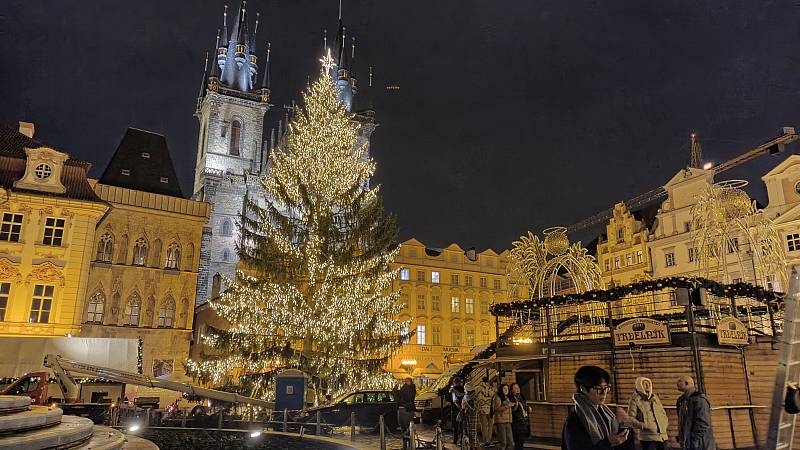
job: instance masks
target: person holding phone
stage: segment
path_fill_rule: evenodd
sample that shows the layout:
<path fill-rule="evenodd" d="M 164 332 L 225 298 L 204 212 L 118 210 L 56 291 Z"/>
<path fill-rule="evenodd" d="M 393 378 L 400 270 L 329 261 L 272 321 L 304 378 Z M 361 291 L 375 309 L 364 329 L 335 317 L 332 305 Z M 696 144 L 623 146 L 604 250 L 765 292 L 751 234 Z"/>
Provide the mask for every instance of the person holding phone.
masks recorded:
<path fill-rule="evenodd" d="M 606 397 L 611 390 L 610 375 L 606 370 L 596 366 L 584 366 L 579 368 L 574 377 L 574 381 L 577 392 L 572 396 L 576 408 L 567 417 L 562 433 L 561 450 L 588 450 L 633 449 L 633 439 L 629 439 L 631 430 L 620 427 L 617 417 L 605 403 Z"/>

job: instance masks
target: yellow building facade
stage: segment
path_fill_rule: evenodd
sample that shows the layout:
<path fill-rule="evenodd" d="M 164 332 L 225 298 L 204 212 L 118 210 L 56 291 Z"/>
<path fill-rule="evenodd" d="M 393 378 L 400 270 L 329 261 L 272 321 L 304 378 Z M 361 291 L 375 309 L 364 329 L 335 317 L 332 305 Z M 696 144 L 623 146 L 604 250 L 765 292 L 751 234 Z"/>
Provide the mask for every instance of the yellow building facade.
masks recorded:
<path fill-rule="evenodd" d="M 455 243 L 443 249 L 432 249 L 415 239 L 410 239 L 402 243 L 393 267 L 399 271 L 394 288 L 400 292 L 399 302 L 405 306 L 398 318 L 403 321 L 410 321 L 409 328 L 413 333 L 412 337 L 390 361 L 388 369 L 400 376 L 410 375 L 421 379 L 438 377 L 449 364 L 471 358 L 473 348 L 496 341 L 496 326 L 494 318 L 489 312 L 490 305 L 506 301 L 508 288 L 506 276 L 507 254 L 499 255 L 490 249 L 479 253 L 473 250 L 465 251 Z"/>
<path fill-rule="evenodd" d="M 62 337 L 80 333 L 82 303 L 88 286 L 88 267 L 94 243 L 95 224 L 110 208 L 92 190 L 87 179 L 88 163 L 70 159 L 68 155 L 45 145 L 33 139 L 33 125 L 21 123 L 20 131 L 0 126 L 0 235 L 0 337 Z"/>
<path fill-rule="evenodd" d="M 191 342 L 196 290 L 200 260 L 199 244 L 210 213 L 210 204 L 182 198 L 163 136 L 141 130 L 129 129 L 99 182 L 94 182 L 94 190 L 111 208 L 98 224 L 92 235 L 91 261 L 88 267 L 88 289 L 81 305 L 81 337 L 142 339 L 142 372 L 151 376 L 183 373 Z M 142 172 L 133 179 L 136 170 Z"/>
<path fill-rule="evenodd" d="M 183 199 L 163 136 L 139 130 L 129 130 L 99 183 L 86 177 L 90 165 L 33 140 L 33 124 L 21 124 L 20 131 L 0 126 L 0 254 L 0 337 L 60 337 L 113 338 L 141 341 L 141 367 L 144 374 L 156 376 L 183 372 L 183 363 L 189 352 L 200 256 L 199 247 L 210 210 L 209 204 Z M 129 387 L 129 395 L 140 395 L 136 387 Z"/>
<path fill-rule="evenodd" d="M 652 207 L 633 213 L 629 211 L 623 201 L 614 205 L 612 216 L 606 226 L 606 233 L 599 238 L 597 249 L 597 259 L 605 286 L 609 288 L 640 281 L 648 277 L 652 270 L 649 254 L 647 250 L 648 237 L 655 213 Z"/>

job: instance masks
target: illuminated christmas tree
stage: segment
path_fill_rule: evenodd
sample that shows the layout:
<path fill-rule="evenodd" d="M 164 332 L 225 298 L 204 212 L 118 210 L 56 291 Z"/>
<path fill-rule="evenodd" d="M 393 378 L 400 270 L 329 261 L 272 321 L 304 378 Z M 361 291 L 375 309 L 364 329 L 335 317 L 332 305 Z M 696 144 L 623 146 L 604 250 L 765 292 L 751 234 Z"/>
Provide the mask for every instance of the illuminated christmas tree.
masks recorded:
<path fill-rule="evenodd" d="M 269 397 L 272 374 L 285 368 L 298 368 L 316 377 L 317 382 L 334 394 L 350 389 L 388 387 L 394 380 L 381 367 L 407 338 L 407 325 L 394 319 L 402 308 L 397 302 L 398 293 L 391 290 L 394 273 L 389 267 L 395 256 L 396 225 L 393 218 L 385 215 L 378 188 L 368 188 L 376 166 L 358 142 L 359 127 L 338 99 L 327 56 L 320 78 L 311 84 L 303 94 L 305 106 L 293 119 L 284 145 L 276 149 L 270 157 L 270 173 L 262 181 L 268 200 L 246 198 L 241 227 L 240 270 L 234 279 L 225 279 L 226 290 L 210 306 L 232 326 L 226 330 L 210 328 L 203 337 L 216 356 L 206 356 L 201 362 L 189 361 L 187 370 L 196 377 L 219 385 L 229 374 L 244 394 Z"/>

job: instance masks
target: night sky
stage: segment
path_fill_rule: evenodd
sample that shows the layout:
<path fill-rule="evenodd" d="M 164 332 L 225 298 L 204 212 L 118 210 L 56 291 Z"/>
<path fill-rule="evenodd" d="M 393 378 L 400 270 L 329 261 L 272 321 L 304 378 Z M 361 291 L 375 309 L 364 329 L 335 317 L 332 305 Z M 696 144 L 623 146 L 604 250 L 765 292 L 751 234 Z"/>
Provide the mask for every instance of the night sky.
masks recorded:
<path fill-rule="evenodd" d="M 368 65 L 375 66 L 374 106 L 380 126 L 373 135 L 372 148 L 387 209 L 397 215 L 402 239 L 413 236 L 430 246 L 443 247 L 450 243 L 502 250 L 524 231 L 569 224 L 664 183 L 689 161 L 689 132 L 698 132 L 707 161 L 721 162 L 779 134 L 782 126 L 796 126 L 800 99 L 800 3 L 767 1 L 586 1 L 582 0 L 496 1 L 344 1 L 344 19 L 349 33 L 357 37 L 356 70 L 361 88 L 366 85 Z M 5 0 L 0 15 L 0 122 L 11 124 L 24 120 L 36 122 L 36 138 L 77 158 L 94 162 L 92 176 L 100 176 L 128 126 L 165 134 L 185 193 L 191 191 L 198 125 L 193 115 L 206 52 L 212 48 L 225 1 L 104 1 L 82 2 Z M 272 41 L 272 103 L 279 106 L 297 99 L 309 76 L 317 75 L 324 27 L 335 36 L 338 1 L 250 0 L 248 13 L 260 12 L 259 51 Z M 761 176 L 781 159 L 766 157 L 720 177 L 749 179 L 751 195 L 766 201 Z M 284 115 L 279 108 L 267 120 L 274 122 Z"/>

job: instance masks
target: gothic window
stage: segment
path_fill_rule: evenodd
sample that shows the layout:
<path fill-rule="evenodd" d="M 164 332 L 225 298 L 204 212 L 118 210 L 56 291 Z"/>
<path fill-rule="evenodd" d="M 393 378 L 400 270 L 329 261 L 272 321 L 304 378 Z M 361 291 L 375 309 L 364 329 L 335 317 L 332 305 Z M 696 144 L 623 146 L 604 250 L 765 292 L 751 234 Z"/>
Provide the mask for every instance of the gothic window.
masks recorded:
<path fill-rule="evenodd" d="M 104 313 L 104 306 L 105 298 L 102 292 L 98 292 L 92 296 L 89 303 L 87 307 L 86 319 L 85 322 L 90 323 L 102 324 L 103 317 Z"/>
<path fill-rule="evenodd" d="M 224 249 L 223 252 L 222 258 L 225 262 L 229 261 L 230 257 L 230 253 L 228 249 Z"/>
<path fill-rule="evenodd" d="M 167 251 L 166 264 L 166 268 L 173 269 L 179 269 L 180 259 L 180 245 L 174 242 L 169 245 Z"/>
<path fill-rule="evenodd" d="M 235 156 L 240 156 L 241 130 L 241 124 L 238 120 L 234 120 L 231 124 L 231 129 L 229 150 L 229 154 Z"/>
<path fill-rule="evenodd" d="M 139 322 L 141 303 L 140 299 L 134 294 L 129 301 L 126 306 L 124 311 L 123 322 L 123 326 L 138 326 Z"/>
<path fill-rule="evenodd" d="M 221 287 L 221 275 L 217 273 L 213 276 L 212 283 L 212 294 L 211 298 L 217 298 L 219 295 Z"/>
<path fill-rule="evenodd" d="M 231 236 L 232 232 L 232 225 L 230 220 L 228 219 L 224 219 L 222 223 L 221 230 L 222 235 L 225 236 Z"/>
<path fill-rule="evenodd" d="M 175 313 L 175 302 L 171 297 L 167 297 L 167 298 L 160 308 L 158 318 L 158 328 L 169 328 L 173 327 L 174 323 Z"/>
<path fill-rule="evenodd" d="M 100 239 L 98 244 L 96 260 L 103 262 L 111 262 L 113 253 L 113 239 L 109 233 L 105 233 Z"/>
<path fill-rule="evenodd" d="M 144 238 L 140 238 L 134 243 L 133 254 L 133 265 L 145 266 L 148 254 L 148 246 L 147 242 Z"/>

